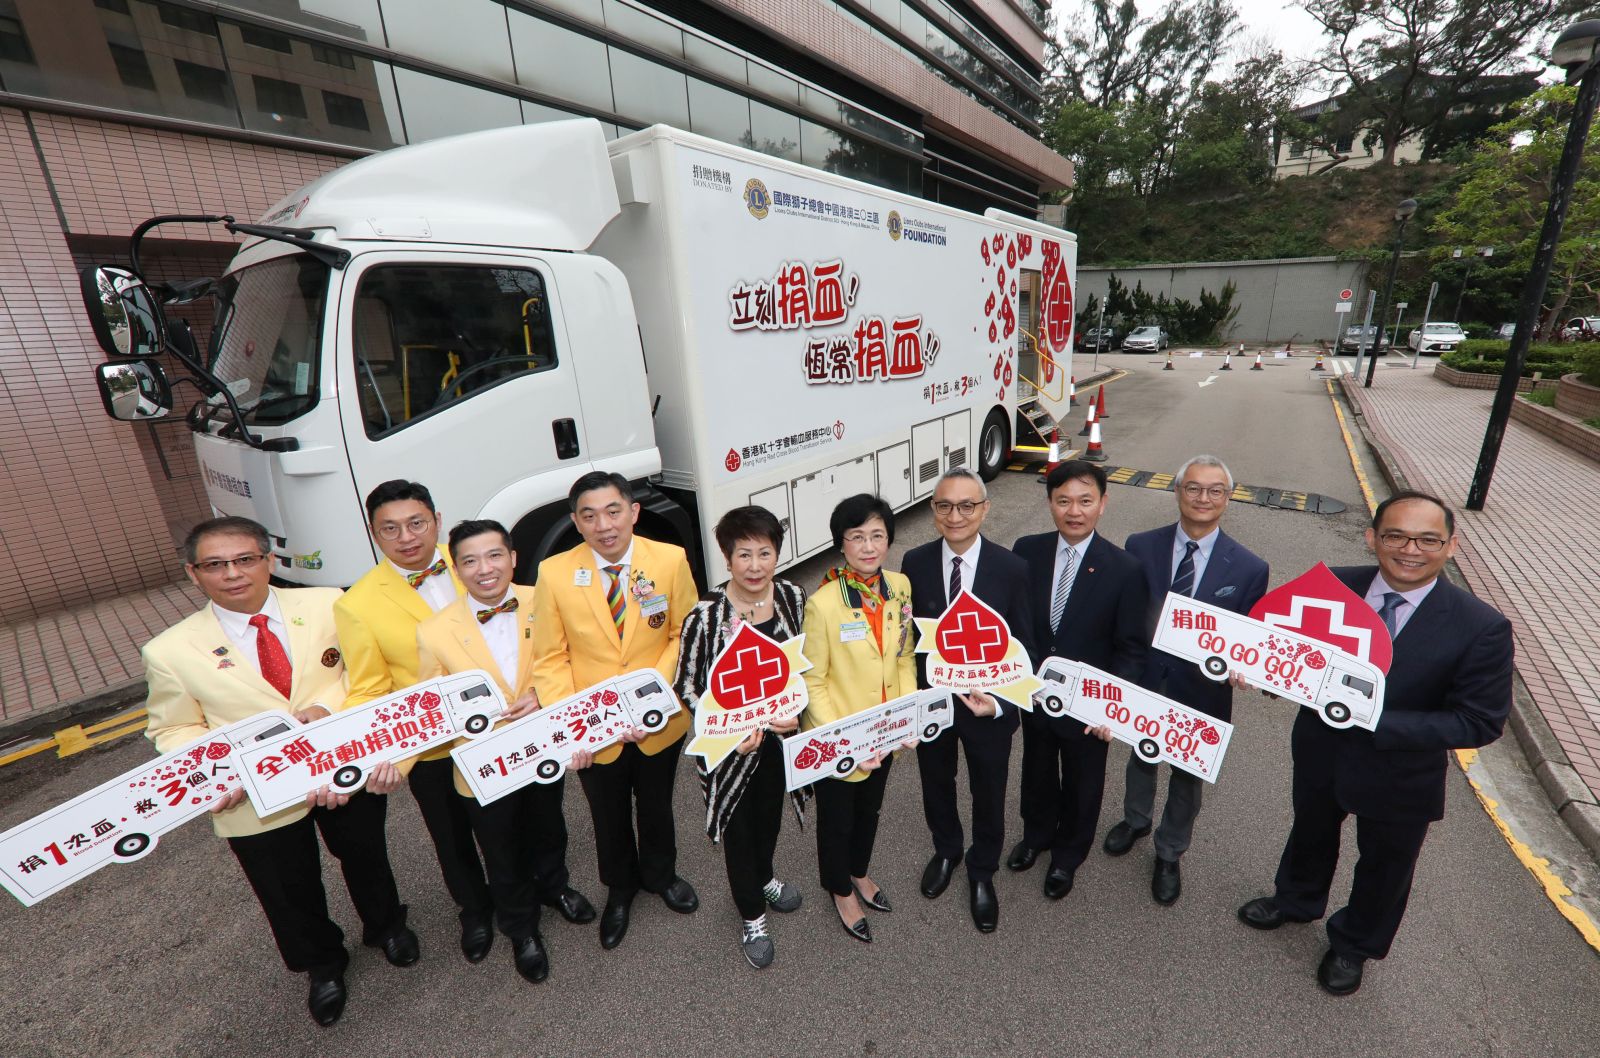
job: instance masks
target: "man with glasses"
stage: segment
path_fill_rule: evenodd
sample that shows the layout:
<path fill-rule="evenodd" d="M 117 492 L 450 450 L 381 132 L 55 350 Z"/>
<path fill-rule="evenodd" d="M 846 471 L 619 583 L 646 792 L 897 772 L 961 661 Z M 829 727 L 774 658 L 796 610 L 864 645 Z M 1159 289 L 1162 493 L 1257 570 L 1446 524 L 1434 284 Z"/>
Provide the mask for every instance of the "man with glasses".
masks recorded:
<path fill-rule="evenodd" d="M 1251 900 L 1239 909 L 1238 918 L 1255 929 L 1272 931 L 1286 922 L 1310 922 L 1325 914 L 1346 816 L 1355 815 L 1358 857 L 1348 903 L 1327 920 L 1329 947 L 1317 969 L 1318 984 L 1331 995 L 1349 995 L 1361 986 L 1365 960 L 1386 957 L 1406 909 L 1416 862 L 1430 823 L 1443 817 L 1449 750 L 1483 747 L 1500 737 L 1511 704 L 1513 660 L 1512 626 L 1498 611 L 1439 576 L 1455 550 L 1454 515 L 1440 500 L 1424 493 L 1403 490 L 1379 505 L 1365 537 L 1378 565 L 1337 569 L 1332 572 L 1375 610 L 1393 635 L 1393 658 L 1386 677 L 1383 713 L 1375 730 L 1329 728 L 1313 710 L 1300 709 L 1292 734 L 1294 820 L 1276 875 L 1274 895 Z"/>
<path fill-rule="evenodd" d="M 306 724 L 344 706 L 343 668 L 331 610 L 340 593 L 334 588 L 272 589 L 269 583 L 272 561 L 267 530 L 249 519 L 225 516 L 198 524 L 185 539 L 186 573 L 211 603 L 147 644 L 142 654 L 148 683 L 148 736 L 163 753 L 203 737 L 206 732 L 271 709 L 285 710 Z M 240 788 L 213 807 L 214 832 L 226 839 L 259 900 L 287 968 L 310 976 L 309 1011 L 320 1026 L 338 1021 L 346 1001 L 344 973 L 349 960 L 340 928 L 329 918 L 316 835 L 339 862 L 348 891 L 363 928 L 363 944 L 381 948 L 390 964 L 408 967 L 420 957 L 416 935 L 406 926 L 406 907 L 399 900 L 385 842 L 386 797 L 374 790 L 380 779 L 397 780 L 393 764 L 375 770 L 366 790 L 347 796 L 325 786 L 307 797 L 307 804 L 259 818 Z"/>
<path fill-rule="evenodd" d="M 974 924 L 982 933 L 996 930 L 999 907 L 992 880 L 1003 848 L 1005 796 L 1013 737 L 1019 722 L 1019 710 L 983 692 L 952 696 L 955 724 L 930 742 L 921 743 L 917 750 L 925 814 L 935 849 L 920 881 L 923 895 L 933 900 L 944 892 L 963 857 L 963 834 L 957 806 L 956 781 L 959 745 L 965 751 L 972 802 L 972 844 L 965 854 Z M 961 590 L 967 590 L 999 613 L 1032 657 L 1034 652 L 1026 563 L 1004 547 L 983 537 L 980 531 L 989 507 L 986 486 L 971 470 L 957 468 L 946 472 L 936 485 L 931 504 L 940 539 L 909 550 L 901 569 L 910 582 L 914 617 L 938 619 Z M 918 655 L 919 686 L 926 687 L 926 655 Z"/>
<path fill-rule="evenodd" d="M 384 558 L 335 603 L 333 612 L 349 678 L 349 707 L 361 705 L 419 682 L 417 626 L 454 603 L 464 591 L 447 554 L 439 546 L 440 519 L 428 488 L 417 482 L 398 479 L 381 483 L 365 498 L 370 532 Z M 455 790 L 449 744 L 402 764 L 433 844 L 447 890 L 457 906 L 461 928 L 460 945 L 464 957 L 473 964 L 485 958 L 493 945 L 493 899 L 465 807 Z M 583 896 L 568 886 L 564 870 L 553 887 L 540 896 L 571 922 L 591 921 L 596 913 Z"/>
<path fill-rule="evenodd" d="M 1221 530 L 1220 524 L 1234 486 L 1232 474 L 1217 456 L 1199 454 L 1182 464 L 1174 478 L 1178 512 L 1177 523 L 1129 536 L 1125 548 L 1144 568 L 1150 599 L 1148 623 L 1151 636 L 1169 590 L 1245 615 L 1268 590 L 1269 565 Z M 1191 844 L 1194 821 L 1201 806 L 1203 780 L 1183 770 L 1169 768 L 1168 792 L 1160 824 L 1154 835 L 1155 859 L 1151 885 L 1152 898 L 1165 906 L 1181 897 L 1180 858 Z M 1197 665 L 1161 651 L 1150 650 L 1140 685 L 1221 720 L 1231 722 L 1232 685 L 1208 679 Z M 1125 773 L 1124 816 L 1107 833 L 1103 846 L 1107 855 L 1125 855 L 1137 840 L 1151 832 L 1158 765 L 1130 753 Z"/>

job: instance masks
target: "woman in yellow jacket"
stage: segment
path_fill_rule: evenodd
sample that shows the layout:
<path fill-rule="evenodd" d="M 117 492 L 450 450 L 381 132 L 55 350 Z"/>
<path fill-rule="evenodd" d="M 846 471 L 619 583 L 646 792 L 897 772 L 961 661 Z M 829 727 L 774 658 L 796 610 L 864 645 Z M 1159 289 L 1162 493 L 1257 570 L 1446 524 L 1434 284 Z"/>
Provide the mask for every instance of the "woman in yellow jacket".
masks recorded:
<path fill-rule="evenodd" d="M 804 674 L 810 700 L 801 722 L 802 731 L 823 725 L 916 690 L 909 580 L 904 575 L 880 569 L 894 537 L 894 515 L 888 504 L 876 496 L 862 493 L 839 502 L 829 521 L 835 546 L 843 552 L 845 563 L 829 572 L 805 606 L 803 652 L 813 666 Z M 815 782 L 816 830 L 821 884 L 832 896 L 845 931 L 868 944 L 872 938 L 861 904 L 886 913 L 892 909 L 882 889 L 867 876 L 891 759 L 883 755 L 862 761 L 850 776 Z"/>

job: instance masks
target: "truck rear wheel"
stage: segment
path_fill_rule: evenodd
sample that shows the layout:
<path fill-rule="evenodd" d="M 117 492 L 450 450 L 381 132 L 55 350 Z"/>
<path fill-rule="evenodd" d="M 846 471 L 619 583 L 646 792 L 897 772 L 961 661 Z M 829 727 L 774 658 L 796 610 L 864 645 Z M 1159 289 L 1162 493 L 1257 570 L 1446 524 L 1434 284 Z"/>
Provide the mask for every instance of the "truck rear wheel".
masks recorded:
<path fill-rule="evenodd" d="M 1160 755 L 1160 747 L 1153 739 L 1145 738 L 1140 740 L 1136 747 L 1136 751 L 1140 757 L 1148 762 L 1156 761 Z"/>
<path fill-rule="evenodd" d="M 1351 717 L 1351 710 L 1342 702 L 1329 702 L 1324 706 L 1322 711 L 1325 719 L 1332 726 L 1343 726 L 1349 722 Z"/>
<path fill-rule="evenodd" d="M 1226 659 L 1217 655 L 1213 655 L 1205 659 L 1202 665 L 1205 674 L 1210 678 L 1219 682 L 1227 678 L 1228 666 Z"/>
<path fill-rule="evenodd" d="M 1064 702 L 1062 698 L 1054 694 L 1050 694 L 1045 697 L 1042 703 L 1044 711 L 1049 715 L 1053 717 L 1060 717 L 1064 712 Z"/>
<path fill-rule="evenodd" d="M 996 478 L 1008 459 L 1010 452 L 1009 436 L 1005 413 L 1001 408 L 994 408 L 985 420 L 980 434 L 978 450 L 979 454 L 978 472 L 983 481 L 991 481 Z"/>

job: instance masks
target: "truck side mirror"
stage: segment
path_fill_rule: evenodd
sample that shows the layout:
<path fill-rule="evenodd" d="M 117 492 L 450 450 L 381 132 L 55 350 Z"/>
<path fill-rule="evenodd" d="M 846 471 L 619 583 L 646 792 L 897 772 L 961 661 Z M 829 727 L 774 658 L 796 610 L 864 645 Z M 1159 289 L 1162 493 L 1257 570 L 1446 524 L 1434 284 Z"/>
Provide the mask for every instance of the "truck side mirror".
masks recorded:
<path fill-rule="evenodd" d="M 99 345 L 110 356 L 150 357 L 162 351 L 166 338 L 165 322 L 159 303 L 143 280 L 126 269 L 110 266 L 91 266 L 81 272 L 81 287 L 92 328 Z"/>
<path fill-rule="evenodd" d="M 162 418 L 171 412 L 173 404 L 171 387 L 159 363 L 147 357 L 102 363 L 97 370 L 97 381 L 105 410 L 111 418 L 121 421 L 145 421 Z"/>

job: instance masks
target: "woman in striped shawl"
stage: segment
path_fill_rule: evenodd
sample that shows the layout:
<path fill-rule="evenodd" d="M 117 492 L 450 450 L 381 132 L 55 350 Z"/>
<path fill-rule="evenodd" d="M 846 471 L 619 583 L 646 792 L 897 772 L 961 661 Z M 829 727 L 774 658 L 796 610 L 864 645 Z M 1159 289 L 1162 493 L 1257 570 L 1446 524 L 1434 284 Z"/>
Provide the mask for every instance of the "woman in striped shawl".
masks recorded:
<path fill-rule="evenodd" d="M 734 899 L 744 921 L 741 949 L 756 970 L 771 964 L 775 951 L 766 926 L 766 909 L 791 912 L 802 904 L 798 889 L 776 878 L 773 865 L 786 784 L 781 735 L 797 729 L 798 717 L 752 733 L 712 771 L 701 756 L 696 759 L 707 804 L 706 831 L 713 842 L 723 844 L 727 872 Z M 730 581 L 714 590 L 691 611 L 682 628 L 678 669 L 674 689 L 685 706 L 693 710 L 705 690 L 713 661 L 742 625 L 748 622 L 775 640 L 784 640 L 801 632 L 806 594 L 799 586 L 773 578 L 785 533 L 778 519 L 764 508 L 749 506 L 727 511 L 715 528 L 715 536 L 731 573 Z M 803 823 L 802 798 L 794 796 L 795 811 Z"/>

